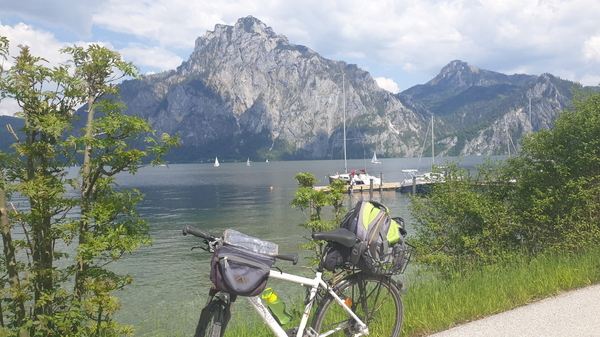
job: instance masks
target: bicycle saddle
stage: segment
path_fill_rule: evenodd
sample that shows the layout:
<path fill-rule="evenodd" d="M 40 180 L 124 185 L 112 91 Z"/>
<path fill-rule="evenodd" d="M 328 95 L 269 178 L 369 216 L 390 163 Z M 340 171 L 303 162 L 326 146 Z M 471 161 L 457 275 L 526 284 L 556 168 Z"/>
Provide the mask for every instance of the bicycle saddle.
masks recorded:
<path fill-rule="evenodd" d="M 345 228 L 337 228 L 327 232 L 316 232 L 312 234 L 312 239 L 317 240 L 334 241 L 339 243 L 346 247 L 353 247 L 356 242 L 356 235 L 350 231 Z"/>

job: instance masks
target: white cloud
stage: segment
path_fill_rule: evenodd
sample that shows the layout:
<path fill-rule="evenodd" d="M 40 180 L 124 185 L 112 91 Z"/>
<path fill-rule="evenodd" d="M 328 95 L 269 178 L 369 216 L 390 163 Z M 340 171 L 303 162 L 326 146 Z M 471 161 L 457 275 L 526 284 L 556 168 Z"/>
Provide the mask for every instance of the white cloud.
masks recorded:
<path fill-rule="evenodd" d="M 217 23 L 225 23 L 222 18 L 222 9 L 217 8 L 216 5 L 226 6 L 218 2 L 206 1 L 168 0 L 155 0 L 148 3 L 132 0 L 108 0 L 94 15 L 94 23 L 103 28 L 112 31 L 132 35 L 142 39 L 150 39 L 156 41 L 160 46 L 183 49 L 193 47 L 195 39 L 214 27 Z"/>
<path fill-rule="evenodd" d="M 125 60 L 132 62 L 137 66 L 142 68 L 147 67 L 157 68 L 163 71 L 174 69 L 183 63 L 183 59 L 175 54 L 161 47 L 151 47 L 151 48 L 138 44 L 133 44 L 130 46 L 119 50 L 119 52 Z"/>
<path fill-rule="evenodd" d="M 584 75 L 578 79 L 578 82 L 582 84 L 582 85 L 591 86 L 600 86 L 600 75 Z"/>
<path fill-rule="evenodd" d="M 593 36 L 588 39 L 584 42 L 583 53 L 584 58 L 589 61 L 591 61 L 600 62 L 600 36 Z"/>
<path fill-rule="evenodd" d="M 0 24 L 0 35 L 8 38 L 10 44 L 8 61 L 7 66 L 12 66 L 12 57 L 16 57 L 19 53 L 19 45 L 29 46 L 31 51 L 32 55 L 45 58 L 52 66 L 68 60 L 68 56 L 60 53 L 59 50 L 68 46 L 69 44 L 58 41 L 52 33 L 37 29 L 29 25 L 19 23 L 13 27 Z"/>
<path fill-rule="evenodd" d="M 55 17 L 43 17 L 44 0 L 28 0 L 22 2 L 36 4 L 40 6 L 10 5 L 7 12 L 11 14 L 21 13 L 25 19 L 37 18 L 45 23 L 61 24 L 80 34 L 88 30 L 96 34 L 95 39 L 110 42 L 135 63 L 161 69 L 177 64 L 189 56 L 196 38 L 213 29 L 215 24 L 234 24 L 238 18 L 253 15 L 273 28 L 276 33 L 286 35 L 292 43 L 305 45 L 325 57 L 337 60 L 353 59 L 363 67 L 382 71 L 372 76 L 391 78 L 402 87 L 408 87 L 411 73 L 431 78 L 450 61 L 459 59 L 481 68 L 498 71 L 523 69 L 533 74 L 571 71 L 574 80 L 600 75 L 600 69 L 593 66 L 600 53 L 596 37 L 600 36 L 600 7 L 595 0 L 514 0 L 492 1 L 470 0 L 377 0 L 307 0 L 300 2 L 280 0 L 231 0 L 225 1 L 203 0 L 190 1 L 186 0 L 106 0 L 90 7 L 92 0 L 59 0 L 56 8 L 72 8 L 73 16 L 79 16 L 82 20 L 68 21 L 67 13 L 57 13 Z M 94 29 L 89 28 L 85 22 L 92 22 Z"/>
<path fill-rule="evenodd" d="M 20 108 L 15 100 L 11 99 L 5 99 L 1 101 L 0 102 L 0 115 L 13 116 L 16 112 L 20 111 Z"/>
<path fill-rule="evenodd" d="M 379 87 L 391 92 L 395 94 L 399 92 L 399 87 L 397 83 L 395 83 L 393 79 L 381 77 L 375 78 L 375 79 Z"/>

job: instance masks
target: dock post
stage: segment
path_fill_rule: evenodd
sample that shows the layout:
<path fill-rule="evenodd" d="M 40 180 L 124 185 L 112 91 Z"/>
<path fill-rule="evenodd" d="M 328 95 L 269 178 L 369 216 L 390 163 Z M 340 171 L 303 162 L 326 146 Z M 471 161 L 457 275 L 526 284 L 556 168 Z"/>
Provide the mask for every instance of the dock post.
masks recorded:
<path fill-rule="evenodd" d="M 379 189 L 381 193 L 383 190 L 383 173 L 380 173 L 380 182 Z"/>
<path fill-rule="evenodd" d="M 416 180 L 416 176 L 413 176 L 412 193 L 414 196 L 416 193 L 416 185 L 417 187 Z"/>
<path fill-rule="evenodd" d="M 370 195 L 370 200 L 373 200 L 373 196 L 374 184 L 374 180 L 372 177 L 370 180 L 370 191 L 369 189 Z"/>

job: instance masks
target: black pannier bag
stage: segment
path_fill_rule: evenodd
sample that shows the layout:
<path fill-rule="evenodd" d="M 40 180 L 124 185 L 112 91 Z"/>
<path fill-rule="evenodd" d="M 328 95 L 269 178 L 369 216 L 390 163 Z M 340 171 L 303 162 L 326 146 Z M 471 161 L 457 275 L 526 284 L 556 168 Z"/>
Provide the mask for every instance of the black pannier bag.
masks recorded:
<path fill-rule="evenodd" d="M 399 217 L 392 219 L 386 206 L 376 202 L 359 201 L 354 209 L 346 215 L 340 227 L 345 228 L 357 235 L 358 240 L 354 247 L 348 248 L 336 243 L 330 244 L 326 248 L 322 266 L 327 270 L 332 271 L 338 268 L 342 268 L 347 264 L 357 267 L 367 273 L 378 275 L 392 275 L 402 273 L 410 260 L 412 249 L 405 241 L 406 234 L 403 219 Z"/>
<path fill-rule="evenodd" d="M 234 295 L 245 296 L 255 296 L 260 294 L 265 289 L 271 267 L 276 262 L 274 257 L 254 252 L 246 249 L 225 244 L 215 250 L 211 263 L 210 279 L 218 289 Z"/>
<path fill-rule="evenodd" d="M 338 243 L 328 243 L 325 249 L 325 253 L 322 262 L 321 266 L 326 270 L 333 272 L 340 268 L 344 268 L 349 261 L 351 252 L 352 252 L 352 247 L 346 247 Z"/>

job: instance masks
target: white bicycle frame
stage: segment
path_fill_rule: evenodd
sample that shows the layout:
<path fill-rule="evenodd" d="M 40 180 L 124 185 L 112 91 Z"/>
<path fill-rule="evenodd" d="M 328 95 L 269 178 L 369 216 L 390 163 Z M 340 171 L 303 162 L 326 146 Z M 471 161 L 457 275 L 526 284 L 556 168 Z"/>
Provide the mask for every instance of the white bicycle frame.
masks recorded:
<path fill-rule="evenodd" d="M 273 270 L 271 270 L 269 276 L 271 278 L 278 279 L 295 283 L 311 288 L 309 300 L 305 307 L 302 319 L 298 328 L 297 337 L 303 337 L 318 288 L 324 289 L 334 298 L 335 302 L 343 308 L 345 312 L 357 322 L 361 327 L 361 333 L 354 335 L 357 336 L 368 335 L 368 328 L 335 292 L 322 279 L 322 272 L 317 272 L 314 279 L 308 278 Z M 261 296 L 255 296 L 253 297 L 247 297 L 249 301 L 265 323 L 266 323 L 274 334 L 278 337 L 287 337 L 285 330 L 279 325 L 271 313 L 261 300 Z M 350 323 L 346 322 L 338 326 L 333 329 L 318 335 L 320 337 L 328 336 L 345 328 Z"/>

